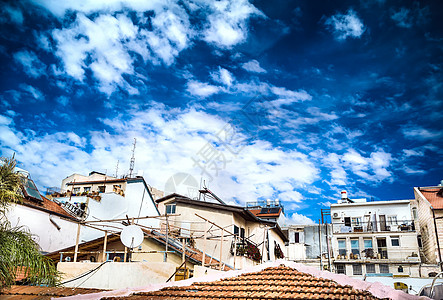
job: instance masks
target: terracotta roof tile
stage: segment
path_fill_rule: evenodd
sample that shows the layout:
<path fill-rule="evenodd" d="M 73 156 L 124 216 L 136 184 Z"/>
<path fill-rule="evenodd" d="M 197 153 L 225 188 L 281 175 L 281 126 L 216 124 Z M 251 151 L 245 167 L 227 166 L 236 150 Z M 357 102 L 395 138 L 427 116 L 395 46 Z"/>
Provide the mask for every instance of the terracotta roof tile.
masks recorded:
<path fill-rule="evenodd" d="M 37 209 L 58 214 L 73 219 L 73 217 L 68 213 L 58 204 L 54 202 L 43 196 L 41 196 L 43 200 L 44 201 L 39 202 L 33 201 L 29 199 L 24 198 L 20 204 Z"/>
<path fill-rule="evenodd" d="M 0 293 L 0 298 L 3 299 L 50 299 L 53 297 L 59 297 L 72 296 L 80 294 L 87 294 L 99 292 L 104 290 L 96 289 L 75 288 L 55 287 L 27 286 L 12 286 L 11 288 L 2 290 Z"/>
<path fill-rule="evenodd" d="M 357 290 L 350 286 L 340 285 L 330 279 L 318 278 L 312 275 L 300 272 L 293 268 L 282 265 L 277 267 L 270 267 L 258 272 L 243 274 L 236 277 L 227 278 L 211 282 L 196 282 L 189 286 L 175 286 L 167 287 L 157 291 L 136 293 L 131 296 L 116 299 L 141 299 L 144 297 L 150 299 L 257 299 L 364 299 L 368 300 L 379 299 L 367 291 Z"/>
<path fill-rule="evenodd" d="M 434 209 L 443 209 L 443 194 L 442 192 L 443 188 L 439 187 L 431 187 L 427 188 L 421 188 L 419 189 L 420 191 L 426 199 L 430 202 Z"/>

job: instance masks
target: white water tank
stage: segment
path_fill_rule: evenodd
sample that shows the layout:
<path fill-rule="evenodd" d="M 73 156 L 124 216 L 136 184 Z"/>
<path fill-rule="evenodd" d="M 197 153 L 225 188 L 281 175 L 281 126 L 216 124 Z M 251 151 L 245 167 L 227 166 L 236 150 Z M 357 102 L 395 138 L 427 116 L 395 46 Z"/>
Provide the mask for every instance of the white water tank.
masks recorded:
<path fill-rule="evenodd" d="M 346 201 L 348 199 L 347 192 L 348 191 L 341 191 L 341 199 L 342 201 Z"/>

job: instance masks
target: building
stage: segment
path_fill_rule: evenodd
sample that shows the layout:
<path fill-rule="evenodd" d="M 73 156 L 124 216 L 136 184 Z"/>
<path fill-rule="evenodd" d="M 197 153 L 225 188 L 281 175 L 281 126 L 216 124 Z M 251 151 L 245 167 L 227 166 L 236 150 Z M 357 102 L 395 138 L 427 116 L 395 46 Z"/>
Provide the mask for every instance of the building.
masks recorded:
<path fill-rule="evenodd" d="M 428 187 L 415 187 L 414 189 L 415 199 L 417 207 L 413 212 L 418 224 L 419 236 L 421 241 L 422 251 L 422 258 L 423 262 L 434 265 L 439 264 L 441 265 L 443 253 L 443 186 Z M 436 268 L 430 272 L 434 273 L 439 272 L 439 268 Z"/>
<path fill-rule="evenodd" d="M 185 244 L 179 239 L 170 237 L 166 238 L 166 234 L 153 230 L 144 230 L 144 239 L 140 246 L 130 249 L 125 248 L 118 233 L 79 244 L 77 249 L 78 255 L 77 262 L 73 261 L 75 246 L 62 249 L 45 255 L 57 264 L 57 269 L 61 272 L 63 285 L 69 287 L 115 289 L 181 280 L 193 277 L 195 266 L 201 266 L 203 258 L 206 266 L 212 266 L 218 269 L 219 261 L 208 255 L 204 257 L 202 252 L 197 249 Z M 87 278 L 80 276 L 86 272 L 92 272 Z M 228 266 L 223 266 L 223 271 L 231 270 Z"/>
<path fill-rule="evenodd" d="M 79 289 L 77 297 L 72 291 L 62 288 L 25 287 L 21 289 L 15 286 L 10 290 L 2 292 L 6 297 L 35 295 L 42 299 L 50 299 L 50 297 L 71 296 L 65 299 L 75 299 L 79 297 L 83 299 L 139 299 L 269 299 L 363 299 L 371 300 L 382 299 L 395 299 L 412 300 L 425 298 L 409 294 L 385 286 L 380 283 L 367 282 L 343 275 L 339 275 L 328 272 L 320 271 L 314 268 L 286 261 L 281 261 L 263 264 L 244 270 L 232 270 L 227 272 L 208 274 L 204 277 L 196 277 L 183 281 L 149 285 L 149 286 L 108 291 Z"/>
<path fill-rule="evenodd" d="M 30 231 L 34 236 L 43 253 L 47 253 L 66 247 L 75 243 L 78 219 L 67 212 L 57 203 L 41 195 L 37 187 L 28 172 L 22 169 L 16 168 L 22 182 L 21 187 L 22 200 L 18 203 L 11 204 L 10 208 L 7 213 L 7 218 L 12 225 L 17 227 L 22 226 Z"/>
<path fill-rule="evenodd" d="M 336 273 L 358 276 L 364 275 L 369 276 L 404 276 L 421 277 L 420 264 L 420 248 L 415 223 L 412 216 L 411 200 L 380 201 L 368 202 L 364 199 L 348 199 L 345 192 L 337 203 L 331 205 L 332 233 L 331 237 L 333 265 Z"/>
<path fill-rule="evenodd" d="M 332 246 L 327 243 L 331 241 L 327 237 L 331 236 L 331 226 L 328 224 L 322 224 L 320 225 L 294 225 L 284 226 L 282 229 L 285 234 L 288 238 L 288 242 L 286 244 L 286 256 L 288 260 L 316 267 L 322 269 L 330 269 L 330 261 L 328 258 L 328 249 Z"/>
<path fill-rule="evenodd" d="M 52 199 L 61 204 L 63 208 L 73 216 L 79 218 L 83 221 L 104 220 L 108 220 L 126 218 L 128 219 L 149 216 L 160 216 L 151 193 L 152 189 L 148 186 L 143 177 L 137 176 L 134 178 L 117 178 L 93 171 L 87 176 L 77 174 L 73 174 L 65 178 L 62 182 L 60 192 L 55 192 L 51 194 Z M 89 228 L 81 228 L 80 241 L 88 241 L 103 236 L 102 232 Z M 138 224 L 149 227 L 158 228 L 160 222 L 155 218 L 139 220 Z"/>
<path fill-rule="evenodd" d="M 228 205 L 215 197 L 208 201 L 200 200 L 194 200 L 178 194 L 171 194 L 156 201 L 160 212 L 169 216 L 167 224 L 171 235 L 177 234 L 184 235 L 187 231 L 190 238 L 198 249 L 218 259 L 233 269 L 240 269 L 267 261 L 285 257 L 283 250 L 286 239 L 278 224 L 274 221 L 262 220 L 246 209 L 240 206 Z"/>

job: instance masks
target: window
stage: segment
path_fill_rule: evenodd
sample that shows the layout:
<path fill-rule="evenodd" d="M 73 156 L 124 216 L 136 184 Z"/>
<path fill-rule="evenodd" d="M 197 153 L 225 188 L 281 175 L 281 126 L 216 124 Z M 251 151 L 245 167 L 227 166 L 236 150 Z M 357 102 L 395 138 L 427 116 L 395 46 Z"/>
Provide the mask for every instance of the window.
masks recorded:
<path fill-rule="evenodd" d="M 412 207 L 413 219 L 415 220 L 419 219 L 418 218 L 417 208 L 415 206 L 413 209 Z"/>
<path fill-rule="evenodd" d="M 88 192 L 87 193 L 91 191 L 91 187 L 84 187 L 84 192 Z"/>
<path fill-rule="evenodd" d="M 240 236 L 243 240 L 245 237 L 245 229 L 244 228 L 240 228 Z"/>
<path fill-rule="evenodd" d="M 346 240 L 344 239 L 339 239 L 338 241 L 339 255 L 343 255 L 346 256 Z"/>
<path fill-rule="evenodd" d="M 355 226 L 361 226 L 361 217 L 353 217 L 352 220 L 352 225 Z"/>
<path fill-rule="evenodd" d="M 379 254 L 381 259 L 387 259 L 388 257 L 387 247 L 386 238 L 377 238 L 378 254 Z"/>
<path fill-rule="evenodd" d="M 295 243 L 299 243 L 300 239 L 299 232 L 294 232 Z"/>
<path fill-rule="evenodd" d="M 336 273 L 339 274 L 346 274 L 346 271 L 345 264 L 336 264 Z"/>
<path fill-rule="evenodd" d="M 100 193 L 105 193 L 106 189 L 106 186 L 99 186 L 98 188 Z"/>
<path fill-rule="evenodd" d="M 166 205 L 166 214 L 175 214 L 176 212 L 176 204 L 174 203 L 175 204 L 170 204 Z"/>
<path fill-rule="evenodd" d="M 403 267 L 400 265 L 398 268 L 398 272 L 401 273 L 405 272 L 404 271 Z"/>
<path fill-rule="evenodd" d="M 389 265 L 385 264 L 381 264 L 379 265 L 380 269 L 380 273 L 387 274 L 385 273 L 389 273 Z"/>
<path fill-rule="evenodd" d="M 366 264 L 366 273 L 370 274 L 374 274 L 375 272 L 375 264 Z"/>
<path fill-rule="evenodd" d="M 393 237 L 391 237 L 391 245 L 394 246 L 399 246 L 399 237 L 397 236 Z"/>
<path fill-rule="evenodd" d="M 421 235 L 418 235 L 417 237 L 418 245 L 421 249 L 422 247 L 422 239 Z"/>
<path fill-rule="evenodd" d="M 351 218 L 350 217 L 346 217 L 344 218 L 345 226 L 351 227 Z"/>
<path fill-rule="evenodd" d="M 362 268 L 361 264 L 353 264 L 353 275 L 362 275 Z"/>
<path fill-rule="evenodd" d="M 373 248 L 372 239 L 364 239 L 364 248 L 367 249 L 371 248 L 371 249 Z"/>
<path fill-rule="evenodd" d="M 353 254 L 354 258 L 354 259 L 358 259 L 359 257 L 359 252 L 360 254 L 359 247 L 359 240 L 357 239 L 351 239 L 351 253 Z"/>
<path fill-rule="evenodd" d="M 74 187 L 73 189 L 73 193 L 79 193 L 80 191 L 80 187 Z"/>
<path fill-rule="evenodd" d="M 238 237 L 239 231 L 239 227 L 235 225 L 234 226 L 234 235 L 237 235 Z"/>

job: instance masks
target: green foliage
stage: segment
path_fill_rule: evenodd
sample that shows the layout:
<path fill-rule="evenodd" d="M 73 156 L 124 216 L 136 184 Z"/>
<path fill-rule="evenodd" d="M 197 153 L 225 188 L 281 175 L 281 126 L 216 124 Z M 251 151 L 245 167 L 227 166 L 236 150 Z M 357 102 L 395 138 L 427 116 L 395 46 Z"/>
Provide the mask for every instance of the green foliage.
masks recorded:
<path fill-rule="evenodd" d="M 10 203 L 20 202 L 21 196 L 19 193 L 21 183 L 19 175 L 14 171 L 16 164 L 15 159 L 11 158 L 0 158 L 0 213 L 4 215 Z"/>
<path fill-rule="evenodd" d="M 32 238 L 32 234 L 22 227 L 12 227 L 7 220 L 3 219 L 0 225 L 0 289 L 14 284 L 17 272 L 26 272 L 27 278 L 27 282 L 31 284 L 41 284 L 53 286 L 58 282 L 58 273 L 52 261 L 40 254 L 38 245 Z"/>
<path fill-rule="evenodd" d="M 27 282 L 31 284 L 41 284 L 53 286 L 59 281 L 59 275 L 52 261 L 40 254 L 38 244 L 33 240 L 33 236 L 29 231 L 22 227 L 12 227 L 6 216 L 7 210 L 11 203 L 16 203 L 21 201 L 22 197 L 19 192 L 21 183 L 20 176 L 14 171 L 16 164 L 15 158 L 1 158 L 0 167 L 0 290 L 15 283 L 17 273 L 25 271 Z"/>

